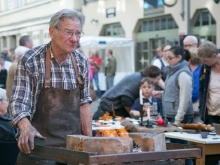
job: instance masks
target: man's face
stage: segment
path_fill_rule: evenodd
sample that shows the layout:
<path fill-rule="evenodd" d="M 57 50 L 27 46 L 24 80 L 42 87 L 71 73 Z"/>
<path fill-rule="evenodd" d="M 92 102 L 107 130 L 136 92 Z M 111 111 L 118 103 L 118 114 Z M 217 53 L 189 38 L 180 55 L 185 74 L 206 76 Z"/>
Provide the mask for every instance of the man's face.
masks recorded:
<path fill-rule="evenodd" d="M 197 47 L 198 46 L 197 42 L 196 44 L 192 38 L 188 38 L 184 40 L 184 49 L 188 50 L 189 49 L 193 47 Z"/>
<path fill-rule="evenodd" d="M 56 27 L 50 27 L 49 31 L 52 39 L 52 43 L 54 44 L 56 48 L 55 49 L 61 53 L 71 53 L 75 50 L 76 50 L 79 44 L 80 38 L 80 37 L 76 35 L 78 32 L 78 35 L 81 31 L 81 26 L 80 21 L 74 21 L 70 19 L 66 18 Z M 67 35 L 70 34 L 74 34 L 70 36 Z"/>
<path fill-rule="evenodd" d="M 207 57 L 200 58 L 203 64 L 208 65 L 206 66 L 211 66 L 215 64 L 217 60 L 218 57 L 215 53 L 211 58 L 207 58 Z"/>

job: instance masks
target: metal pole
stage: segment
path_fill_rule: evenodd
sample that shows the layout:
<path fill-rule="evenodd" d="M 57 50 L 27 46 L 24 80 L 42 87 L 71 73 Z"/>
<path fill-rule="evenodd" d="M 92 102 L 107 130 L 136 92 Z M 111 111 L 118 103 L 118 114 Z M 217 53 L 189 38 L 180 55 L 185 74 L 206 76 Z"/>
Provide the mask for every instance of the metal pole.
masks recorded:
<path fill-rule="evenodd" d="M 191 34 L 191 25 L 190 12 L 190 0 L 187 0 L 187 34 Z"/>

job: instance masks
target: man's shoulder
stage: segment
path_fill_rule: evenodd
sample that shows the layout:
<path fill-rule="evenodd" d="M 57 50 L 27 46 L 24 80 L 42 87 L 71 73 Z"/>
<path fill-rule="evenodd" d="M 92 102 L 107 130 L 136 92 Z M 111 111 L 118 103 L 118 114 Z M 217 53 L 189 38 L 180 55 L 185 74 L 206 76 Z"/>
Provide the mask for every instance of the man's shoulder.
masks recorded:
<path fill-rule="evenodd" d="M 88 59 L 82 52 L 77 49 L 78 50 L 76 50 L 72 53 L 77 56 L 81 59 L 86 60 Z"/>

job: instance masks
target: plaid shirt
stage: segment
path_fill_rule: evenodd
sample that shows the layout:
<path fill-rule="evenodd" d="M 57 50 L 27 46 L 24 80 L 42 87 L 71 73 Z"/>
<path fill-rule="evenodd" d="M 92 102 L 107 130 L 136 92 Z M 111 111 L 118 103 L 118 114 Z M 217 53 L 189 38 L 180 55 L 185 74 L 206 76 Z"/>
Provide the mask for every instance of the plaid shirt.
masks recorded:
<path fill-rule="evenodd" d="M 29 117 L 30 120 L 32 120 L 36 109 L 36 105 L 39 95 L 44 84 L 45 72 L 45 61 L 46 49 L 47 45 L 42 45 L 40 46 L 28 51 L 21 59 L 18 63 L 16 74 L 14 80 L 14 84 L 12 92 L 12 96 L 10 100 L 10 111 L 12 114 L 12 121 L 11 126 L 16 127 L 18 121 L 25 117 Z M 70 90 L 77 88 L 76 76 L 74 68 L 70 56 L 68 58 L 62 65 L 56 61 L 56 60 L 51 53 L 51 86 L 55 88 Z M 90 97 L 89 90 L 89 80 L 88 61 L 86 57 L 76 49 L 72 54 L 74 55 L 79 72 L 85 82 L 84 88 L 81 92 L 82 94 L 80 100 L 80 106 L 86 103 L 90 103 L 92 101 Z"/>

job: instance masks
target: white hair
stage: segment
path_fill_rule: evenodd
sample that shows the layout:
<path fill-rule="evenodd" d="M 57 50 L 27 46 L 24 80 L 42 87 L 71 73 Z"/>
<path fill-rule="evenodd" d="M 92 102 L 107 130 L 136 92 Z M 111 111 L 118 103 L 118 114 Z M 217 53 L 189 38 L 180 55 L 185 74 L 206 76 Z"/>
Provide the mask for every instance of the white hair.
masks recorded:
<path fill-rule="evenodd" d="M 198 44 L 198 40 L 196 36 L 190 35 L 189 35 L 185 37 L 183 41 L 184 42 L 186 41 L 184 40 L 191 39 L 192 39 L 195 44 Z"/>
<path fill-rule="evenodd" d="M 18 46 L 15 50 L 15 57 L 16 59 L 22 56 L 29 50 L 31 50 L 29 48 L 22 46 Z"/>
<path fill-rule="evenodd" d="M 0 89 L 0 100 L 3 100 L 5 98 L 6 94 L 6 90 L 5 90 L 1 88 Z"/>

